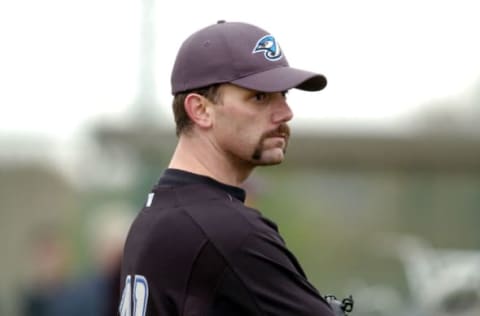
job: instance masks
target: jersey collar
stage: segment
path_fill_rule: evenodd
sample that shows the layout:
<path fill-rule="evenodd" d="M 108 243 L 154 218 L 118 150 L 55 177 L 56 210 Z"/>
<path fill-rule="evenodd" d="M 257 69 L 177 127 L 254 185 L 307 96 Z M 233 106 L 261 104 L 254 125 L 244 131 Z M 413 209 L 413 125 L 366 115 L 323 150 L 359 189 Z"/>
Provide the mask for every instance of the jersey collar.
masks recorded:
<path fill-rule="evenodd" d="M 219 182 L 212 178 L 205 176 L 196 174 L 182 170 L 170 168 L 167 168 L 163 173 L 159 180 L 158 185 L 173 186 L 180 186 L 192 184 L 206 184 L 215 187 L 224 191 L 231 196 L 241 201 L 241 202 L 245 202 L 246 194 L 245 190 L 239 187 L 229 185 Z"/>

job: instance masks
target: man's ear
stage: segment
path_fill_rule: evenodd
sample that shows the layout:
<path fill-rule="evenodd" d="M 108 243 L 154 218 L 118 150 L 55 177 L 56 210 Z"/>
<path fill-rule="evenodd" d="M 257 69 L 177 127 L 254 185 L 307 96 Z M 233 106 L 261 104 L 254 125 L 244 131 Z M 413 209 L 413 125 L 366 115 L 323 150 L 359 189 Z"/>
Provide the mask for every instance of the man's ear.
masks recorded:
<path fill-rule="evenodd" d="M 189 93 L 185 99 L 184 104 L 185 110 L 188 115 L 194 124 L 202 128 L 208 128 L 212 126 L 212 119 L 211 114 L 208 108 L 210 105 L 209 101 L 204 97 L 196 93 Z"/>

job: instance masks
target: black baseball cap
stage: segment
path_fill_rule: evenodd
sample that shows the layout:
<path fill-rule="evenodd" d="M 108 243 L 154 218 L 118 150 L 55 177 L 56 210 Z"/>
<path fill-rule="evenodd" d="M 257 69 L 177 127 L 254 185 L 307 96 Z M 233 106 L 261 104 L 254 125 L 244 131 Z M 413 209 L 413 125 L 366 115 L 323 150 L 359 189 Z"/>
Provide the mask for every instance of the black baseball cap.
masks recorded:
<path fill-rule="evenodd" d="M 172 95 L 179 93 L 220 83 L 231 83 L 249 89 L 265 92 L 279 92 L 295 88 L 308 91 L 318 91 L 323 89 L 327 83 L 326 77 L 321 74 L 311 72 L 290 67 L 286 58 L 274 36 L 259 27 L 247 23 L 218 21 L 217 23 L 204 28 L 196 32 L 186 39 L 179 50 L 175 61 L 171 77 Z"/>

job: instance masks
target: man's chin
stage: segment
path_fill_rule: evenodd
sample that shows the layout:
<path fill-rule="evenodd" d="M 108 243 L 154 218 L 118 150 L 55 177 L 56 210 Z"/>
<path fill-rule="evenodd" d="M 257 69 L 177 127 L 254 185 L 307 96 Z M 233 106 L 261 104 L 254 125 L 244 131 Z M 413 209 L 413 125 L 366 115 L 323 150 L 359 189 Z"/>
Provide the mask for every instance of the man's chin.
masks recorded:
<path fill-rule="evenodd" d="M 263 151 L 258 159 L 254 159 L 254 163 L 257 165 L 262 166 L 276 165 L 282 163 L 285 157 L 285 153 L 283 149 L 281 148 L 276 148 L 272 149 L 266 150 Z"/>

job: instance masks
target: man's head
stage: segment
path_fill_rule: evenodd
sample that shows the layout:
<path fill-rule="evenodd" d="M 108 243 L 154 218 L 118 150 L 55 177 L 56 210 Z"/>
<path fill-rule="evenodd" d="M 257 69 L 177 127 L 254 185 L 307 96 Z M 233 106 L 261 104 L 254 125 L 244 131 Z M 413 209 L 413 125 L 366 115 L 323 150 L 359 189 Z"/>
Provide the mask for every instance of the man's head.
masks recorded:
<path fill-rule="evenodd" d="M 228 23 L 221 21 L 198 31 L 185 40 L 178 53 L 171 76 L 172 92 L 174 96 L 173 107 L 178 136 L 189 132 L 194 127 L 200 130 L 208 131 L 225 153 L 239 159 L 256 165 L 280 163 L 288 141 L 289 131 L 287 123 L 292 117 L 292 113 L 286 102 L 285 93 L 290 89 L 295 88 L 308 91 L 317 91 L 326 87 L 326 78 L 322 75 L 290 67 L 276 39 L 263 29 L 244 23 Z"/>
<path fill-rule="evenodd" d="M 297 69 L 290 67 L 284 54 L 274 36 L 259 27 L 244 23 L 219 21 L 218 23 L 199 30 L 186 39 L 178 52 L 171 76 L 172 94 L 175 96 L 173 106 L 177 128 L 177 134 L 181 133 L 185 126 L 191 125 L 191 121 L 183 109 L 183 102 L 186 95 L 191 92 L 196 92 L 204 95 L 208 98 L 216 98 L 217 85 L 223 83 L 230 83 L 241 87 L 263 92 L 280 92 L 295 88 L 308 91 L 317 91 L 323 89 L 327 82 L 323 75 Z"/>

